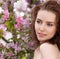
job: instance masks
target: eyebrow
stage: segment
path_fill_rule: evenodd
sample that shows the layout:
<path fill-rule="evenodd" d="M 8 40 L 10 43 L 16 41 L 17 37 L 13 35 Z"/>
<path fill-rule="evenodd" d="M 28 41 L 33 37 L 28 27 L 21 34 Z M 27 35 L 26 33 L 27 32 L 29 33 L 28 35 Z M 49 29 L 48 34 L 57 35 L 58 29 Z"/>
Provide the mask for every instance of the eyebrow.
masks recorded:
<path fill-rule="evenodd" d="M 54 23 L 55 25 L 55 22 L 47 21 L 47 23 Z"/>
<path fill-rule="evenodd" d="M 47 23 L 54 23 L 56 22 L 47 21 Z M 43 21 L 41 19 L 37 18 L 35 19 Z"/>

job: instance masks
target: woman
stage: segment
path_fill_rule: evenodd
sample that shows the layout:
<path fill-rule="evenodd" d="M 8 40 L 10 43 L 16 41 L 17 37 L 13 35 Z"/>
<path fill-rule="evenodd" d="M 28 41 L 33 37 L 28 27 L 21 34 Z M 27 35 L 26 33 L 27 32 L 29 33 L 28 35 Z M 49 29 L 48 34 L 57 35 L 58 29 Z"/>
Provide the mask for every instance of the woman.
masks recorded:
<path fill-rule="evenodd" d="M 33 17 L 32 26 L 32 37 L 35 42 L 35 45 L 34 45 L 36 48 L 34 52 L 34 58 L 32 59 L 60 59 L 60 4 L 59 4 L 55 1 L 50 1 L 46 2 L 46 3 L 35 6 L 32 10 L 32 19 Z"/>

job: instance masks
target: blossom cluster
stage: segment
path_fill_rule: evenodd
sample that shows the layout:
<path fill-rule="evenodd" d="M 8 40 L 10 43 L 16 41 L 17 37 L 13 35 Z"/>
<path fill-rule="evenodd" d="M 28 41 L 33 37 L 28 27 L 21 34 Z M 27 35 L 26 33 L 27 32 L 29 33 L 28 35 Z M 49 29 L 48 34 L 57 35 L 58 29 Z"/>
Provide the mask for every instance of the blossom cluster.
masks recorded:
<path fill-rule="evenodd" d="M 30 43 L 31 38 L 30 35 L 31 29 L 30 31 L 31 17 L 31 13 L 30 15 L 31 9 L 28 7 L 29 3 L 25 0 L 17 0 L 19 1 L 11 0 L 7 0 L 3 1 L 3 0 L 2 1 L 0 4 L 0 48 L 1 46 L 0 51 L 0 59 L 25 59 L 30 58 L 31 59 L 33 55 L 33 48 L 34 50 L 33 45 L 35 43 L 31 42 Z"/>

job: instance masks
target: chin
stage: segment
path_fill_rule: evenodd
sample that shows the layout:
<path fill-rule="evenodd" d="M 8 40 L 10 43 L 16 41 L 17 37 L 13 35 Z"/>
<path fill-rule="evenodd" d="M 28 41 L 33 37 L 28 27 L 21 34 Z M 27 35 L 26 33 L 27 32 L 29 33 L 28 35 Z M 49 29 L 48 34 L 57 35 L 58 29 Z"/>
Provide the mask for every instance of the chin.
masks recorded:
<path fill-rule="evenodd" d="M 41 42 L 47 41 L 48 39 L 43 38 L 39 38 L 37 39 Z"/>

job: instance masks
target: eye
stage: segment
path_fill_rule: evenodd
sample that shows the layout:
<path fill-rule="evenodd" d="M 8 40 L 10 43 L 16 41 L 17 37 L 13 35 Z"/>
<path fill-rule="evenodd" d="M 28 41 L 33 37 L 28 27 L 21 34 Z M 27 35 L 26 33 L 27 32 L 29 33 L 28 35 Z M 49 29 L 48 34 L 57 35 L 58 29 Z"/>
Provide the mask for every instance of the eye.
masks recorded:
<path fill-rule="evenodd" d="M 49 23 L 47 23 L 47 26 L 53 26 L 53 24 Z"/>
<path fill-rule="evenodd" d="M 42 24 L 42 21 L 39 19 L 38 18 L 36 22 L 39 24 Z"/>

